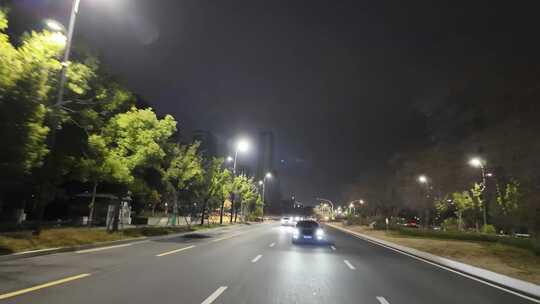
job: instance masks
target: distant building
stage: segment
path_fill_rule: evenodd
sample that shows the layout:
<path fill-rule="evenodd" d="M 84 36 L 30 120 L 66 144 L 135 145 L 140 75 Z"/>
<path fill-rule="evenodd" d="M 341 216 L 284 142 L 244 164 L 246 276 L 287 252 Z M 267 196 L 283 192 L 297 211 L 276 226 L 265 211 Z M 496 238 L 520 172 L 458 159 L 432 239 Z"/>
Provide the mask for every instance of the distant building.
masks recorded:
<path fill-rule="evenodd" d="M 257 173 L 256 177 L 260 180 L 264 178 L 264 177 L 267 172 L 274 172 L 274 167 L 273 163 L 274 159 L 274 134 L 270 131 L 261 131 L 259 134 L 258 150 Z"/>
<path fill-rule="evenodd" d="M 199 150 L 202 154 L 204 156 L 209 159 L 212 157 L 216 157 L 218 153 L 217 152 L 217 139 L 215 135 L 211 132 L 206 130 L 195 130 L 193 133 L 193 142 L 200 141 L 200 146 Z"/>
<path fill-rule="evenodd" d="M 274 139 L 274 135 L 272 131 L 263 130 L 259 132 L 257 157 L 257 162 L 256 179 L 261 181 L 268 172 L 272 173 L 272 178 L 266 181 L 266 192 L 265 196 L 266 206 L 265 208 L 272 213 L 279 213 L 281 210 L 281 201 L 282 197 L 281 192 L 281 186 L 279 172 L 275 169 L 274 164 L 275 151 L 274 148 L 275 143 Z"/>

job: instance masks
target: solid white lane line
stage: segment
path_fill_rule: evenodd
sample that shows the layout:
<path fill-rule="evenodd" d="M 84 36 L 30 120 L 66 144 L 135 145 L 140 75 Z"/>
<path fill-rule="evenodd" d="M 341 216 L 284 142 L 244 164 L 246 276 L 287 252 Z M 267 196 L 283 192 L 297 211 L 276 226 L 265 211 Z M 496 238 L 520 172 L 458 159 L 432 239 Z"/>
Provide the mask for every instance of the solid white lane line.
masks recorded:
<path fill-rule="evenodd" d="M 189 246 L 174 250 L 166 252 L 159 254 L 155 255 L 158 257 L 160 257 L 176 253 L 193 248 L 196 246 L 194 245 L 190 245 L 192 246 Z"/>
<path fill-rule="evenodd" d="M 384 297 L 378 296 L 376 298 L 380 303 L 381 304 L 390 304 Z"/>
<path fill-rule="evenodd" d="M 129 244 L 124 244 L 111 246 L 103 247 L 88 249 L 83 250 L 75 251 L 75 253 L 85 253 L 94 252 L 111 249 L 123 247 L 131 246 L 134 244 L 132 243 L 127 243 Z"/>
<path fill-rule="evenodd" d="M 356 269 L 348 260 L 344 260 L 344 262 L 351 270 L 355 270 Z"/>
<path fill-rule="evenodd" d="M 270 244 L 269 247 L 274 247 L 275 246 L 275 242 L 274 242 Z"/>
<path fill-rule="evenodd" d="M 335 246 L 331 246 L 331 249 L 335 251 L 336 249 L 336 247 Z"/>
<path fill-rule="evenodd" d="M 215 291 L 207 298 L 200 304 L 210 304 L 214 302 L 227 288 L 227 286 L 221 286 Z"/>
<path fill-rule="evenodd" d="M 56 247 L 54 248 L 49 248 L 34 250 L 19 252 L 14 253 L 11 255 L 20 255 L 34 253 L 50 251 L 59 249 L 62 247 Z"/>
<path fill-rule="evenodd" d="M 261 258 L 262 258 L 262 255 L 260 254 L 258 255 L 253 259 L 252 260 L 252 261 L 250 262 L 255 263 Z"/>
<path fill-rule="evenodd" d="M 336 229 L 343 231 L 352 236 L 364 241 L 380 246 L 393 251 L 397 253 L 402 254 L 417 260 L 431 265 L 448 271 L 467 278 L 478 282 L 492 287 L 506 292 L 517 296 L 535 303 L 540 303 L 540 300 L 515 291 L 511 290 L 489 282 L 472 276 L 467 274 L 433 262 L 399 250 L 389 246 L 385 245 L 351 233 L 348 231 L 338 227 L 332 227 Z"/>

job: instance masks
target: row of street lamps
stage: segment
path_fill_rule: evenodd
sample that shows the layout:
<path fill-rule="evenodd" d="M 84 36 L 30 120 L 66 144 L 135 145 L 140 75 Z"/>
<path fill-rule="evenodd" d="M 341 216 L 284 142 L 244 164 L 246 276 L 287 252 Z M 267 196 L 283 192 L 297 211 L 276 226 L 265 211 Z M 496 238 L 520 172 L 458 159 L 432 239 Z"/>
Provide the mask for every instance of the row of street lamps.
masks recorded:
<path fill-rule="evenodd" d="M 230 155 L 226 157 L 227 162 L 233 162 L 233 176 L 236 176 L 237 168 L 238 157 L 239 153 L 243 153 L 247 152 L 250 148 L 250 144 L 248 140 L 244 138 L 242 138 L 236 141 L 234 152 L 234 157 L 230 156 Z M 267 172 L 263 177 L 263 179 L 258 182 L 262 189 L 262 195 L 261 193 L 262 198 L 263 206 L 266 204 L 265 197 L 265 192 L 266 184 L 267 180 L 272 178 L 273 176 L 271 172 Z"/>
<path fill-rule="evenodd" d="M 52 39 L 59 43 L 64 44 L 64 52 L 62 58 L 62 66 L 56 103 L 53 107 L 56 110 L 61 108 L 66 102 L 63 101 L 65 88 L 65 84 L 67 79 L 67 68 L 68 70 L 72 42 L 76 19 L 78 14 L 81 0 L 73 0 L 71 12 L 67 29 L 62 23 L 52 19 L 46 19 L 44 22 L 48 29 L 54 32 L 55 34 Z M 236 176 L 238 154 L 243 153 L 248 151 L 250 147 L 249 141 L 245 139 L 241 139 L 236 142 L 234 154 L 234 157 L 228 156 L 227 159 L 228 162 L 233 162 L 233 176 Z M 259 185 L 262 186 L 262 196 L 263 204 L 265 204 L 265 185 L 267 180 L 272 178 L 272 174 L 268 171 L 260 182 L 259 180 Z M 52 133 L 52 145 L 54 145 L 54 133 Z M 57 129 L 55 125 L 53 129 Z"/>
<path fill-rule="evenodd" d="M 494 175 L 491 173 L 486 173 L 486 161 L 481 158 L 477 157 L 472 157 L 468 162 L 469 165 L 473 167 L 481 169 L 481 174 L 480 193 L 483 193 L 486 187 L 486 177 L 490 177 Z M 431 186 L 429 178 L 425 175 L 421 174 L 423 175 L 419 175 L 417 179 L 419 183 L 425 185 L 428 190 L 428 195 L 430 194 Z M 486 204 L 484 203 L 482 207 L 483 219 L 484 225 L 487 225 L 487 215 Z"/>

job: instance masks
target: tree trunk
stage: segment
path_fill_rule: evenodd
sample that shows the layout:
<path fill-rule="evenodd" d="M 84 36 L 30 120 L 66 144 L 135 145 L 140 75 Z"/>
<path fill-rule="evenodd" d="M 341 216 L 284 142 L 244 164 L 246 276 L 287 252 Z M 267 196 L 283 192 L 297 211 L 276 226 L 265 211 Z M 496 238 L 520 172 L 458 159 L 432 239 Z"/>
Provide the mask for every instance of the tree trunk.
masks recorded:
<path fill-rule="evenodd" d="M 457 214 L 458 218 L 458 231 L 460 231 L 460 233 L 463 229 L 462 224 L 462 212 L 458 212 Z"/>
<path fill-rule="evenodd" d="M 175 190 L 173 201 L 173 220 L 172 225 L 175 226 L 176 226 L 177 222 L 178 212 L 178 195 Z"/>
<path fill-rule="evenodd" d="M 87 226 L 91 227 L 93 223 L 93 219 L 95 206 L 95 202 L 97 190 L 98 182 L 96 181 L 94 181 L 92 190 L 91 201 L 89 205 L 89 213 Z"/>
<path fill-rule="evenodd" d="M 205 211 L 206 209 L 208 199 L 206 199 L 203 203 L 201 215 L 201 219 L 200 226 L 203 226 L 204 224 Z"/>
<path fill-rule="evenodd" d="M 235 209 L 235 197 L 234 192 L 232 195 L 231 204 L 230 219 L 230 223 L 234 222 L 233 221 L 233 213 Z"/>
<path fill-rule="evenodd" d="M 224 224 L 223 223 L 224 207 L 225 201 L 223 200 L 221 205 L 220 212 L 220 225 Z"/>
<path fill-rule="evenodd" d="M 115 209 L 113 215 L 113 220 L 111 232 L 117 232 L 119 227 L 120 213 L 121 204 L 121 200 L 120 199 L 116 205 L 115 204 Z"/>

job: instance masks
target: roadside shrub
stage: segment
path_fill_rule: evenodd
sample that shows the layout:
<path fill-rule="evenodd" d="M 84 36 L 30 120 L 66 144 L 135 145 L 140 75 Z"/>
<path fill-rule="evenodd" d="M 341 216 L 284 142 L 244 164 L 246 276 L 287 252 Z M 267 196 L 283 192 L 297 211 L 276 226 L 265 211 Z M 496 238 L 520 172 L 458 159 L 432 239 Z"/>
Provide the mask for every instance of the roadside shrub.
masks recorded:
<path fill-rule="evenodd" d="M 147 225 L 148 223 L 148 217 L 136 217 L 132 220 L 132 224 L 135 225 Z"/>
<path fill-rule="evenodd" d="M 349 215 L 346 219 L 345 221 L 345 225 L 367 225 L 369 224 L 366 218 L 362 217 L 358 217 Z"/>
<path fill-rule="evenodd" d="M 481 231 L 485 234 L 491 234 L 495 235 L 496 233 L 496 228 L 492 225 L 483 225 Z"/>
<path fill-rule="evenodd" d="M 441 225 L 441 228 L 445 231 L 458 231 L 458 222 L 456 218 L 446 218 Z"/>
<path fill-rule="evenodd" d="M 408 236 L 417 237 L 439 239 L 443 239 L 467 241 L 475 241 L 495 243 L 499 243 L 532 251 L 540 255 L 540 250 L 536 249 L 534 245 L 533 239 L 510 237 L 512 236 L 498 236 L 493 234 L 466 232 L 448 231 L 438 231 L 404 228 L 402 227 L 397 230 L 399 234 Z"/>

